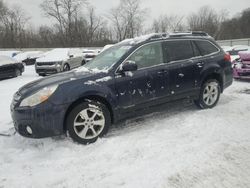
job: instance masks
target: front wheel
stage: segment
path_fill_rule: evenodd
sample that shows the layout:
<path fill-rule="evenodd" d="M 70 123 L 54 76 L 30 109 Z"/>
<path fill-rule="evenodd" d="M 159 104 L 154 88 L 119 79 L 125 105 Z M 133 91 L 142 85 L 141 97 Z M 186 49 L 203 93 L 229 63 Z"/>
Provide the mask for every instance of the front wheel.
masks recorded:
<path fill-rule="evenodd" d="M 195 100 L 195 103 L 198 107 L 202 109 L 213 108 L 218 103 L 220 96 L 221 90 L 220 85 L 218 81 L 214 79 L 211 79 L 207 81 L 202 85 L 200 93 L 199 98 L 198 100 Z"/>
<path fill-rule="evenodd" d="M 95 142 L 99 137 L 101 137 L 107 133 L 110 125 L 111 125 L 111 119 L 109 111 L 105 105 L 96 101 L 86 101 L 74 107 L 69 114 L 66 120 L 66 123 L 67 129 L 71 138 L 75 141 L 82 144 L 87 144 Z"/>
<path fill-rule="evenodd" d="M 15 77 L 21 76 L 22 74 L 20 70 L 18 69 L 16 69 L 15 72 Z"/>
<path fill-rule="evenodd" d="M 63 71 L 65 72 L 70 70 L 70 66 L 66 63 L 63 67 Z"/>

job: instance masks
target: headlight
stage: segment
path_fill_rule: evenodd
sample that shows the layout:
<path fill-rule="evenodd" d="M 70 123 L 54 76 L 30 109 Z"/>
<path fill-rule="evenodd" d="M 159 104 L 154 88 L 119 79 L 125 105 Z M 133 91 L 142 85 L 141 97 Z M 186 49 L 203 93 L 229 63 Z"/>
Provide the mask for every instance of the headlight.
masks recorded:
<path fill-rule="evenodd" d="M 21 105 L 20 103 L 20 107 L 29 106 L 31 107 L 39 104 L 47 100 L 56 90 L 58 86 L 59 85 L 53 85 L 55 86 L 46 87 L 42 89 L 30 96 L 22 100 Z"/>

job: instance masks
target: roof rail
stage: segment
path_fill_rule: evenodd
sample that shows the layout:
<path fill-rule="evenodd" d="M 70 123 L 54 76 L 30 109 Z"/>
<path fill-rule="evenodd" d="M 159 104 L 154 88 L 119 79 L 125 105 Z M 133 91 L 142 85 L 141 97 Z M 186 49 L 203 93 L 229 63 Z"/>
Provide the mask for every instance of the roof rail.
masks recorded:
<path fill-rule="evenodd" d="M 125 43 L 129 43 L 131 45 L 137 44 L 141 42 L 153 40 L 165 39 L 166 38 L 177 37 L 192 36 L 209 37 L 210 37 L 206 32 L 198 31 L 189 31 L 187 32 L 183 32 L 165 33 L 153 33 L 145 35 L 143 35 L 138 37 L 122 40 L 119 44 Z"/>
<path fill-rule="evenodd" d="M 208 33 L 201 31 L 189 31 L 187 32 L 174 32 L 169 34 L 169 37 L 174 37 L 189 36 L 198 36 L 205 37 L 209 37 Z"/>
<path fill-rule="evenodd" d="M 153 33 L 145 35 L 144 35 L 137 37 L 129 39 L 126 39 L 120 42 L 120 44 L 124 43 L 128 43 L 132 45 L 132 44 L 136 44 L 144 41 L 154 40 L 166 38 L 168 37 L 168 34 L 166 33 Z"/>

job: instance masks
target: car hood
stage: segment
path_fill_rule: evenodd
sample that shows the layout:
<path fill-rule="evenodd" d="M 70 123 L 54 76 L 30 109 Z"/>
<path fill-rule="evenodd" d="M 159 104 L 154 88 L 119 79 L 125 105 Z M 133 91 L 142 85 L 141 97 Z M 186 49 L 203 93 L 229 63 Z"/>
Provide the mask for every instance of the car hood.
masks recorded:
<path fill-rule="evenodd" d="M 19 94 L 23 96 L 26 96 L 31 94 L 45 87 L 51 86 L 54 85 L 58 85 L 69 82 L 73 82 L 79 80 L 79 79 L 84 81 L 91 80 L 95 79 L 99 77 L 98 74 L 102 74 L 103 75 L 105 73 L 97 73 L 90 71 L 80 71 L 72 70 L 72 71 L 64 73 L 61 73 L 47 77 L 34 81 L 25 85 L 18 90 Z"/>
<path fill-rule="evenodd" d="M 64 61 L 68 60 L 68 57 L 67 56 L 63 57 L 58 57 L 50 56 L 47 56 L 39 58 L 35 61 L 40 63 L 45 62 L 55 62 Z"/>

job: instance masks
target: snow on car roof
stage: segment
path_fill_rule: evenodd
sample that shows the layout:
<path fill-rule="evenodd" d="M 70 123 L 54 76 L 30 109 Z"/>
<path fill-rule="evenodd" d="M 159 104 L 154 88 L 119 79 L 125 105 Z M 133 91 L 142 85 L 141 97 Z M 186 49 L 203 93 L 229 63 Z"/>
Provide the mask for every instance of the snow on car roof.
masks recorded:
<path fill-rule="evenodd" d="M 16 60 L 8 56 L 2 55 L 0 55 L 0 65 L 9 64 L 18 62 Z"/>
<path fill-rule="evenodd" d="M 0 55 L 6 56 L 13 57 L 22 51 L 0 51 Z"/>
<path fill-rule="evenodd" d="M 142 35 L 141 36 L 129 39 L 126 39 L 118 43 L 119 44 L 126 44 L 126 43 L 130 45 L 132 45 L 137 44 L 150 39 L 156 36 L 161 35 L 157 33 L 150 33 L 152 34 Z"/>
<path fill-rule="evenodd" d="M 42 51 L 25 51 L 27 52 L 23 52 L 18 54 L 14 57 L 17 61 L 22 61 L 28 58 L 36 58 L 40 57 L 43 53 Z"/>

